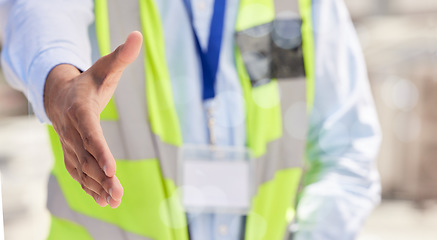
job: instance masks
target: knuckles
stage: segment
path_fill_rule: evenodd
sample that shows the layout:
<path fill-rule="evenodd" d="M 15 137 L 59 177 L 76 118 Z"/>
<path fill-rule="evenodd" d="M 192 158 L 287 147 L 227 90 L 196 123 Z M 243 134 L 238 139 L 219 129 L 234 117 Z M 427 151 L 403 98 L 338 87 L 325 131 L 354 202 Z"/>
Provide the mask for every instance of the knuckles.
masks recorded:
<path fill-rule="evenodd" d="M 89 150 L 93 145 L 96 140 L 95 133 L 93 132 L 88 132 L 82 136 L 82 138 L 85 149 Z"/>
<path fill-rule="evenodd" d="M 89 179 L 88 175 L 82 172 L 82 174 L 80 174 L 81 183 L 84 184 L 86 184 L 88 181 L 88 177 Z"/>
<path fill-rule="evenodd" d="M 88 175 L 94 173 L 91 177 L 96 181 L 102 185 L 103 185 L 106 183 L 107 179 L 106 175 L 103 172 L 97 165 L 91 164 L 90 161 L 95 161 L 93 160 L 87 160 L 82 162 L 81 167 L 83 172 Z M 93 167 L 97 167 L 100 169 L 94 170 L 96 169 L 92 169 Z M 96 174 L 97 172 L 97 176 Z M 88 177 L 90 177 L 89 175 Z"/>
<path fill-rule="evenodd" d="M 104 188 L 101 188 L 99 192 L 97 193 L 101 196 L 106 196 L 107 194 Z"/>
<path fill-rule="evenodd" d="M 107 179 L 106 175 L 102 174 L 102 175 L 98 177 L 97 181 L 100 183 L 103 188 L 107 188 L 108 183 L 109 185 L 108 178 Z"/>
<path fill-rule="evenodd" d="M 81 165 L 82 171 L 85 173 L 90 173 L 91 171 L 91 167 L 88 159 L 84 158 L 83 159 Z"/>

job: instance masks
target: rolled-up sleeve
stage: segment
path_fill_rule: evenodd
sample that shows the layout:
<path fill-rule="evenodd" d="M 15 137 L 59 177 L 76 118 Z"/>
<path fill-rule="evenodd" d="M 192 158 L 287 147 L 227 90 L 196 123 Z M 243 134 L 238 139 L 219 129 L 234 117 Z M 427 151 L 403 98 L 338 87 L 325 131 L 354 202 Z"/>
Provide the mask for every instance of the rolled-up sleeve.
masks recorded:
<path fill-rule="evenodd" d="M 378 120 L 369 86 L 365 63 L 357 36 L 343 0 L 313 0 L 313 25 L 315 48 L 315 92 L 314 109 L 310 117 L 310 125 L 306 155 L 307 171 L 303 180 L 304 187 L 297 208 L 297 231 L 294 240 L 351 240 L 355 238 L 365 219 L 380 199 L 380 189 L 379 178 L 375 162 L 381 138 Z"/>
<path fill-rule="evenodd" d="M 43 97 L 45 81 L 48 74 L 53 67 L 62 63 L 71 64 L 82 70 L 86 70 L 91 64 L 91 49 L 88 34 L 88 29 L 93 20 L 93 0 L 77 0 L 73 1 L 65 0 L 52 0 L 38 1 L 16 0 L 11 7 L 4 34 L 4 40 L 1 58 L 2 67 L 7 80 L 14 88 L 23 92 L 30 102 L 37 117 L 43 122 L 50 123 L 45 111 Z"/>

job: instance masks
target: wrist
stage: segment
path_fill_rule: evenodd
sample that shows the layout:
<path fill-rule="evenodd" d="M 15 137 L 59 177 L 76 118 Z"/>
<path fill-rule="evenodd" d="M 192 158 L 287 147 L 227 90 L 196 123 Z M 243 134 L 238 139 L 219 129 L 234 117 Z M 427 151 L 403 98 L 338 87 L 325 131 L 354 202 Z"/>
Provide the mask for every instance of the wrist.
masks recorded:
<path fill-rule="evenodd" d="M 46 81 L 44 87 L 44 93 L 43 98 L 44 106 L 46 113 L 51 121 L 51 112 L 53 104 L 56 103 L 57 96 L 62 95 L 62 89 L 72 80 L 76 77 L 80 75 L 80 71 L 72 65 L 68 64 L 61 64 L 56 66 L 51 70 L 47 76 Z"/>

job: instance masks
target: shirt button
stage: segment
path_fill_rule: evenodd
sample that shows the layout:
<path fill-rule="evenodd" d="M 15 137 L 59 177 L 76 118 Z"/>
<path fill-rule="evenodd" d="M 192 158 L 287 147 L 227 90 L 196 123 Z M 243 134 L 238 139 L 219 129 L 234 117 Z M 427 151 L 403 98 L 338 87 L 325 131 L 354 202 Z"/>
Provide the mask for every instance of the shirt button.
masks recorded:
<path fill-rule="evenodd" d="M 226 225 L 220 225 L 218 231 L 219 229 L 219 234 L 222 235 L 226 235 L 228 231 L 228 229 Z"/>

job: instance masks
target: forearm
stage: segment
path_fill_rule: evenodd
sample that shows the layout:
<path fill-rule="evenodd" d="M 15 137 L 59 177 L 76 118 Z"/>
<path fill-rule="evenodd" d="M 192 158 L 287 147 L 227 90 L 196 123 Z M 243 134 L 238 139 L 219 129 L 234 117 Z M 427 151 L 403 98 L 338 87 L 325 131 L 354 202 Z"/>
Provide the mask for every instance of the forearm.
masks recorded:
<path fill-rule="evenodd" d="M 327 118 L 312 117 L 312 125 L 309 136 L 309 143 L 307 149 L 307 171 L 304 178 L 304 187 L 297 208 L 298 231 L 295 240 L 353 240 L 360 229 L 365 219 L 380 199 L 380 186 L 378 173 L 376 169 L 376 159 L 381 138 L 380 131 L 375 110 L 373 106 L 364 95 L 350 94 L 348 101 L 351 107 L 347 108 L 339 107 L 337 111 Z"/>
<path fill-rule="evenodd" d="M 343 1 L 337 0 L 313 0 L 313 25 L 315 49 L 315 92 L 314 107 L 310 117 L 310 127 L 308 135 L 308 146 L 306 150 L 307 170 L 304 179 L 304 187 L 297 208 L 298 230 L 294 239 L 301 240 L 352 240 L 358 232 L 363 222 L 372 209 L 379 201 L 380 191 L 379 179 L 375 164 L 381 138 L 378 120 L 371 93 L 366 72 L 366 68 L 357 36 Z"/>
<path fill-rule="evenodd" d="M 52 0 L 42 1 L 33 1 L 17 0 L 11 8 L 5 32 L 5 40 L 2 55 L 2 63 L 8 82 L 14 87 L 23 92 L 31 103 L 37 116 L 44 122 L 49 122 L 44 110 L 43 96 L 46 77 L 52 68 L 62 63 L 68 63 L 85 70 L 91 65 L 90 46 L 88 38 L 88 27 L 93 18 L 92 9 L 92 1 L 88 0 L 70 1 L 58 1 Z"/>
<path fill-rule="evenodd" d="M 347 166 L 360 167 L 353 163 L 354 160 L 347 159 L 338 161 L 344 161 L 344 169 L 340 170 L 337 166 L 332 169 L 326 168 L 323 172 L 318 174 L 323 176 L 315 182 L 306 186 L 299 202 L 297 212 L 298 229 L 294 240 L 351 240 L 355 239 L 367 217 L 373 209 L 375 205 L 379 203 L 380 195 L 380 187 L 378 174 L 373 164 L 367 164 L 368 166 L 360 170 L 363 174 L 362 176 L 356 175 L 354 176 L 350 174 L 358 169 L 351 169 L 347 170 Z"/>

